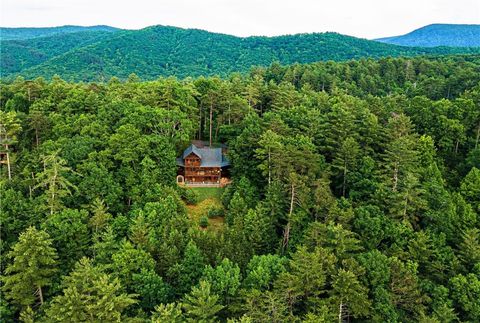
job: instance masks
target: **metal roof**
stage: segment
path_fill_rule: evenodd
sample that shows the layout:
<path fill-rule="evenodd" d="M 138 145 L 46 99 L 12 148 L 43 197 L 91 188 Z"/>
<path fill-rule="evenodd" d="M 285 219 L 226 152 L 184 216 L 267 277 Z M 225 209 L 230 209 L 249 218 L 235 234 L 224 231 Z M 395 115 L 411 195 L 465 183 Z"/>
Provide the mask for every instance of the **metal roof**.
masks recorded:
<path fill-rule="evenodd" d="M 201 150 L 194 145 L 192 144 L 186 149 L 185 150 L 183 154 L 183 159 L 184 159 L 193 152 L 196 155 L 200 158 L 202 158 L 201 152 L 198 150 Z"/>
<path fill-rule="evenodd" d="M 228 159 L 222 153 L 222 148 L 213 148 L 207 147 L 199 148 L 192 144 L 183 152 L 182 158 L 177 158 L 177 164 L 180 166 L 184 166 L 184 161 L 182 160 L 192 153 L 196 155 L 201 159 L 201 163 L 200 167 L 224 167 L 230 165 Z"/>

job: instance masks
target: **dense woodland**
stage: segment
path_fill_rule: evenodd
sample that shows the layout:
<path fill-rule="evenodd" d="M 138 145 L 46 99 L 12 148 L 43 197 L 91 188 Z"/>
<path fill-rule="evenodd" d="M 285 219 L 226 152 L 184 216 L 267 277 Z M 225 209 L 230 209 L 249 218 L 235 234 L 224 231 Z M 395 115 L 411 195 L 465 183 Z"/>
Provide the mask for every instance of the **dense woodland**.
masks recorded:
<path fill-rule="evenodd" d="M 179 78 L 220 75 L 224 78 L 234 72 L 248 72 L 252 66 L 267 66 L 276 61 L 282 64 L 307 63 L 331 60 L 340 61 L 370 57 L 434 55 L 457 54 L 480 54 L 480 48 L 469 48 L 441 47 L 429 48 L 400 46 L 362 39 L 334 33 L 320 33 L 288 35 L 275 37 L 238 37 L 195 29 L 185 29 L 167 26 L 153 26 L 138 30 L 121 30 L 103 26 L 84 28 L 75 27 L 68 27 L 29 29 L 0 29 L 1 72 L 3 77 L 13 79 L 18 75 L 28 78 L 44 77 L 48 80 L 57 75 L 68 81 L 96 81 L 106 82 L 113 76 L 125 81 L 133 71 L 144 80 L 154 80 L 161 76 L 175 76 Z"/>
<path fill-rule="evenodd" d="M 228 78 L 206 77 L 182 80 L 171 78 L 143 81 L 133 74 L 124 82 L 114 78 L 105 83 L 69 83 L 55 76 L 51 81 L 20 79 L 1 83 L 0 139 L 2 143 L 1 193 L 1 316 L 3 321 L 44 322 L 339 322 L 477 322 L 480 315 L 480 79 L 480 56 L 454 56 L 441 58 L 402 58 L 366 59 L 341 63 L 331 62 L 252 69 L 248 75 L 232 74 Z M 211 211 L 224 217 L 223 226 L 216 231 L 189 218 L 186 205 L 194 205 L 198 197 L 193 190 L 177 186 L 175 159 L 192 139 L 209 139 L 210 127 L 214 141 L 228 144 L 233 183 L 223 191 L 222 208 Z"/>

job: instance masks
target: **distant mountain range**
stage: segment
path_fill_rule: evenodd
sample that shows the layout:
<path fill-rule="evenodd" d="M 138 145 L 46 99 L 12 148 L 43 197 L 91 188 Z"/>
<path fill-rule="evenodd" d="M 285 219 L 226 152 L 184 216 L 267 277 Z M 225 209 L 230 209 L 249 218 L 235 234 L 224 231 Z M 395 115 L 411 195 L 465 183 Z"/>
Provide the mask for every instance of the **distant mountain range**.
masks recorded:
<path fill-rule="evenodd" d="M 161 76 L 194 77 L 202 75 L 217 75 L 224 76 L 234 72 L 246 72 L 253 66 L 265 66 L 277 61 L 283 64 L 304 63 L 326 60 L 345 60 L 372 57 L 461 54 L 480 53 L 480 48 L 450 47 L 407 47 L 384 43 L 386 39 L 381 42 L 357 38 L 334 33 L 324 33 L 302 34 L 274 37 L 238 37 L 195 29 L 186 29 L 164 26 L 153 26 L 138 30 L 124 30 L 106 26 L 81 27 L 77 26 L 65 26 L 48 28 L 0 28 L 1 66 L 1 77 L 10 78 L 20 75 L 27 78 L 60 76 L 68 80 L 83 81 L 104 81 L 114 76 L 124 79 L 133 72 L 143 79 L 153 79 Z"/>
<path fill-rule="evenodd" d="M 12 28 L 4 27 L 0 27 L 0 36 L 1 40 L 20 40 L 27 39 L 50 36 L 54 35 L 63 34 L 82 32 L 91 31 L 96 31 L 113 32 L 121 29 L 103 25 L 98 26 L 90 26 L 86 27 L 82 26 L 71 26 L 49 27 L 34 28 L 28 27 Z"/>
<path fill-rule="evenodd" d="M 454 24 L 431 24 L 413 31 L 407 34 L 400 36 L 389 37 L 377 39 L 375 40 L 385 43 L 406 46 L 434 47 L 437 46 L 464 47 L 480 47 L 480 25 Z"/>

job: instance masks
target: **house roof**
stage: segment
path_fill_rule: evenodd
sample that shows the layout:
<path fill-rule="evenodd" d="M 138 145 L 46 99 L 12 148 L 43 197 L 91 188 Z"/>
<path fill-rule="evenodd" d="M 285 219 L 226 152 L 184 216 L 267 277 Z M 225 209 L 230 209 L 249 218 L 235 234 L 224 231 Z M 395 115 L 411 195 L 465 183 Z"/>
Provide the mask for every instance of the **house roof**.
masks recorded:
<path fill-rule="evenodd" d="M 184 152 L 182 157 L 183 157 L 184 160 L 189 154 L 193 153 L 199 157 L 200 158 L 202 158 L 201 151 L 200 153 L 200 148 L 197 148 L 195 145 L 191 144 Z"/>
<path fill-rule="evenodd" d="M 200 167 L 224 167 L 230 165 L 229 161 L 226 157 L 222 152 L 222 148 L 216 148 L 206 147 L 200 148 L 192 144 L 183 152 L 182 158 L 177 158 L 177 164 L 180 166 L 184 166 L 184 159 L 192 153 L 196 155 L 201 159 L 201 163 Z"/>

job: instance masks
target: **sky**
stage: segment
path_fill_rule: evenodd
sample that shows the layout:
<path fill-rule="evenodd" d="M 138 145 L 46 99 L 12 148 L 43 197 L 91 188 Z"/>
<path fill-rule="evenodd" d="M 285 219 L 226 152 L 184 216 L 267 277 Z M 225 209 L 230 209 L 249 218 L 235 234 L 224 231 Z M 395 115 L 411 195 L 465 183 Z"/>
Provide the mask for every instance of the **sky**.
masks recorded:
<path fill-rule="evenodd" d="M 240 36 L 262 35 L 271 36 L 289 34 L 332 31 L 348 35 L 370 39 L 405 34 L 417 28 L 433 23 L 480 24 L 480 0 L 297 0 L 116 0 L 0 0 L 0 25 L 4 27 L 45 27 L 65 25 L 106 25 L 129 29 L 138 29 L 153 25 L 167 25 L 188 28 L 194 28 Z"/>

